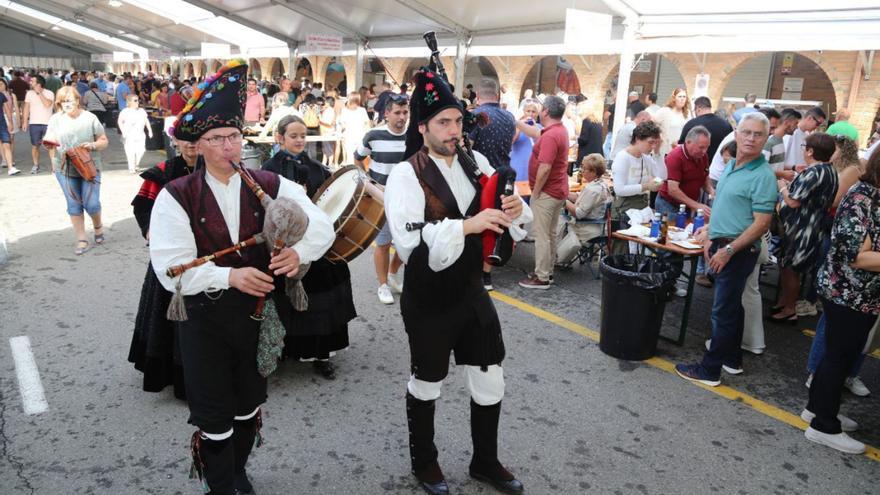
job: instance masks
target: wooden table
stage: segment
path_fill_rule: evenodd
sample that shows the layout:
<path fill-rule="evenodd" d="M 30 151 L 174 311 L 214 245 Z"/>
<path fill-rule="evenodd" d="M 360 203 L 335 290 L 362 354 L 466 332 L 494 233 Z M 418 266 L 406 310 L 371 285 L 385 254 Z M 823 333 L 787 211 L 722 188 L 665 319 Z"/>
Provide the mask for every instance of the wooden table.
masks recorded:
<path fill-rule="evenodd" d="M 662 244 L 656 242 L 650 239 L 625 235 L 618 232 L 612 232 L 612 238 L 620 240 L 633 242 L 639 244 L 639 250 L 642 254 L 646 249 L 654 253 L 663 252 L 672 253 L 683 257 L 690 260 L 690 268 L 688 272 L 682 272 L 687 281 L 687 286 L 682 316 L 678 338 L 674 339 L 660 335 L 660 338 L 674 343 L 679 346 L 683 345 L 686 335 L 696 276 L 697 263 L 699 258 L 703 255 L 703 248 L 688 249 L 669 242 Z"/>

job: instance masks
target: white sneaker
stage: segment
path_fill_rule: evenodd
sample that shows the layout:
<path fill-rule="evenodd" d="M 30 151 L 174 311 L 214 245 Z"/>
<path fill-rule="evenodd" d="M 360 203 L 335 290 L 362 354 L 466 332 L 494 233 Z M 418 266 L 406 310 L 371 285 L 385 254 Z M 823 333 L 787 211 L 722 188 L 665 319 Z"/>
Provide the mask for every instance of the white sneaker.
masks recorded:
<path fill-rule="evenodd" d="M 402 293 L 403 285 L 403 275 L 400 270 L 396 273 L 388 273 L 387 278 L 387 283 L 391 290 L 398 293 Z"/>
<path fill-rule="evenodd" d="M 727 365 L 722 365 L 722 370 L 727 373 L 731 375 L 738 375 L 743 373 L 744 371 L 742 367 L 736 368 L 731 367 Z"/>
<path fill-rule="evenodd" d="M 847 378 L 844 385 L 848 389 L 855 395 L 861 397 L 865 397 L 870 395 L 870 391 L 860 379 L 858 376 L 854 377 Z"/>
<path fill-rule="evenodd" d="M 846 433 L 842 432 L 837 434 L 830 434 L 824 433 L 809 427 L 805 432 L 805 437 L 810 441 L 827 446 L 845 453 L 856 454 L 861 454 L 865 452 L 865 444 L 849 437 Z"/>
<path fill-rule="evenodd" d="M 837 414 L 837 418 L 840 422 L 841 428 L 844 432 L 853 432 L 858 430 L 858 423 L 855 421 L 841 414 Z M 806 409 L 804 409 L 800 415 L 801 419 L 810 424 L 816 414 Z"/>
<path fill-rule="evenodd" d="M 377 290 L 377 294 L 380 301 L 384 304 L 389 305 L 394 303 L 394 298 L 388 285 L 383 283 Z"/>
<path fill-rule="evenodd" d="M 813 374 L 809 374 L 808 378 L 805 383 L 806 388 L 810 389 L 813 378 Z"/>
<path fill-rule="evenodd" d="M 797 316 L 816 316 L 818 313 L 816 305 L 805 300 L 798 300 L 796 303 L 796 312 Z"/>
<path fill-rule="evenodd" d="M 683 288 L 677 287 L 675 292 L 676 296 L 682 298 L 687 296 L 687 290 Z"/>
<path fill-rule="evenodd" d="M 14 166 L 11 166 L 8 171 L 8 175 L 11 176 L 19 174 L 21 171 Z"/>

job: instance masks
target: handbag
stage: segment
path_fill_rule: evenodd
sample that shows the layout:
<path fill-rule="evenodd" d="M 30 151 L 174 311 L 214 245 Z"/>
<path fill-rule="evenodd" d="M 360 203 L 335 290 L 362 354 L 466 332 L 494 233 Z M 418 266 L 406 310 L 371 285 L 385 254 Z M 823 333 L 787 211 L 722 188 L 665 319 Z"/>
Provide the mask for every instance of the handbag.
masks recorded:
<path fill-rule="evenodd" d="M 65 153 L 68 163 L 73 165 L 80 176 L 85 180 L 89 182 L 94 182 L 97 175 L 97 170 L 95 164 L 89 151 L 79 146 L 77 146 L 67 150 Z"/>

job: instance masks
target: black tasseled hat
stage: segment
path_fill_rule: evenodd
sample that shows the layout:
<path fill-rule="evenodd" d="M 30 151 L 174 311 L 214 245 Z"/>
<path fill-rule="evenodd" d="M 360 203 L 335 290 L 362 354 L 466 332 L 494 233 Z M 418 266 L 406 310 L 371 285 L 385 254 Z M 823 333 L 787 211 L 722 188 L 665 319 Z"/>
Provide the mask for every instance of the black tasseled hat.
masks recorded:
<path fill-rule="evenodd" d="M 243 128 L 243 114 L 246 101 L 246 83 L 248 66 L 243 59 L 233 59 L 228 62 L 214 75 L 199 84 L 195 92 L 179 115 L 170 134 L 178 139 L 194 142 L 211 129 L 226 127 Z"/>

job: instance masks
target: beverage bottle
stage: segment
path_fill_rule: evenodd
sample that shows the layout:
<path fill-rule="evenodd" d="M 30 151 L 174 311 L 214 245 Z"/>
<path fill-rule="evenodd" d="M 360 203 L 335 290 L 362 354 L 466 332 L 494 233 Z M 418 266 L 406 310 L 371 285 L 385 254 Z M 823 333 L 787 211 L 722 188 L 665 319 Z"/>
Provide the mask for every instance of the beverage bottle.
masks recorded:
<path fill-rule="evenodd" d="M 660 227 L 661 217 L 660 213 L 655 213 L 652 221 L 650 227 L 650 233 L 649 237 L 654 238 L 658 238 L 660 234 Z"/>
<path fill-rule="evenodd" d="M 693 229 L 694 233 L 700 228 L 702 228 L 705 224 L 705 220 L 704 213 L 702 209 L 697 209 L 696 215 L 694 219 L 693 225 Z"/>
<path fill-rule="evenodd" d="M 687 216 L 686 207 L 684 204 L 680 204 L 678 213 L 676 217 L 676 227 L 683 229 L 686 227 L 687 220 Z"/>
<path fill-rule="evenodd" d="M 669 220 L 666 214 L 664 214 L 661 219 L 660 228 L 660 234 L 657 242 L 660 244 L 665 244 L 667 239 L 668 230 L 668 226 Z"/>

